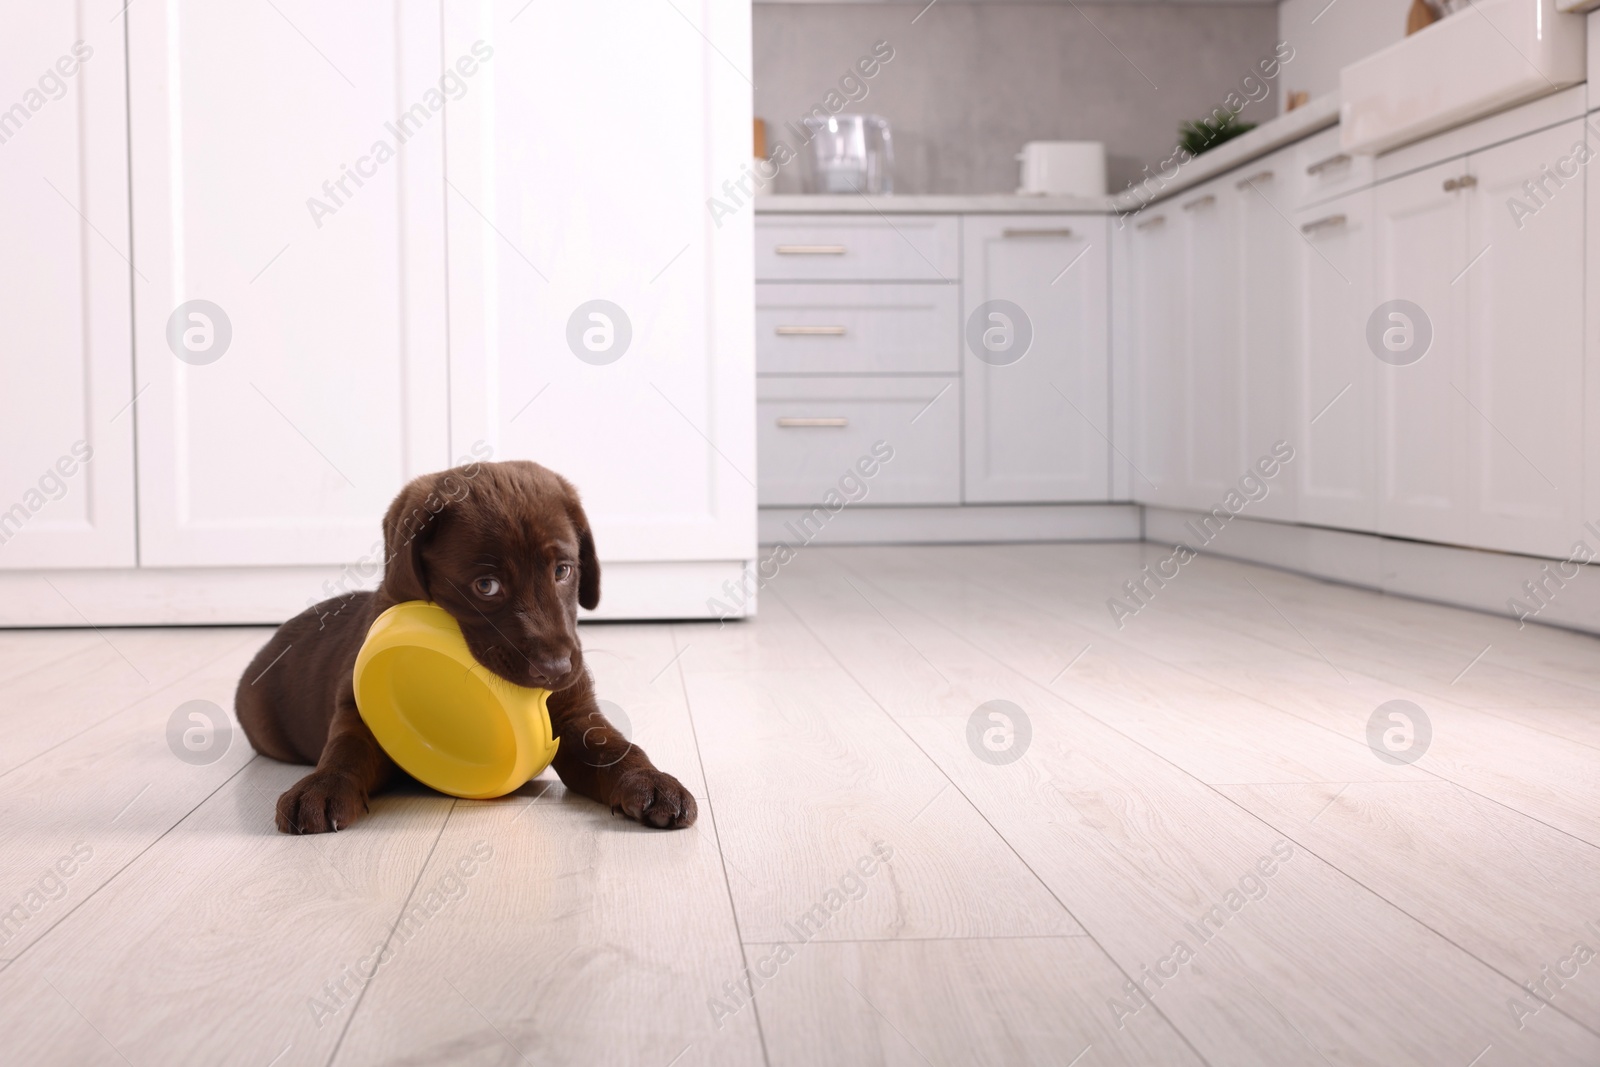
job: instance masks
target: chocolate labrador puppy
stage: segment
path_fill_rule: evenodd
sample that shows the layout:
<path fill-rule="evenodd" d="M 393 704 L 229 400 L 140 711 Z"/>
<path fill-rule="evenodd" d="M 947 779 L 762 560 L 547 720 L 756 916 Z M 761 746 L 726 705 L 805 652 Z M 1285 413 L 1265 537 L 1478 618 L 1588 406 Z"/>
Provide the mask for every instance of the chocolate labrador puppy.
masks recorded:
<path fill-rule="evenodd" d="M 276 826 L 285 833 L 318 833 L 346 829 L 366 809 L 368 798 L 400 774 L 357 712 L 352 681 L 354 662 L 372 621 L 388 607 L 410 600 L 435 601 L 459 621 L 469 649 L 480 664 L 513 684 L 551 689 L 548 709 L 559 748 L 552 765 L 566 787 L 650 827 L 689 827 L 697 816 L 696 800 L 678 780 L 660 770 L 606 721 L 596 704 L 592 679 L 584 665 L 577 627 L 577 607 L 594 608 L 600 600 L 600 571 L 591 530 L 574 488 L 560 476 L 530 461 L 470 464 L 415 479 L 400 492 L 384 517 L 385 571 L 380 589 L 346 594 L 322 602 L 283 624 L 246 669 L 236 692 L 237 718 L 255 750 L 277 760 L 315 765 L 315 770 L 278 798 Z"/>

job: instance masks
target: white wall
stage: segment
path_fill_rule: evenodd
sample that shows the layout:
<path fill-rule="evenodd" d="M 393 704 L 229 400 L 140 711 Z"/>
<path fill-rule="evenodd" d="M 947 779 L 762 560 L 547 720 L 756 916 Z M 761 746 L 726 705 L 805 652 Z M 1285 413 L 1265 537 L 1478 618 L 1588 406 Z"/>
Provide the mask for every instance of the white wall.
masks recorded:
<path fill-rule="evenodd" d="M 1331 0 L 1283 0 L 1278 9 L 1278 37 L 1295 47 L 1295 55 L 1280 84 L 1279 106 L 1282 111 L 1290 91 L 1309 90 L 1313 99 L 1337 92 L 1340 68 L 1402 39 L 1411 0 Z"/>

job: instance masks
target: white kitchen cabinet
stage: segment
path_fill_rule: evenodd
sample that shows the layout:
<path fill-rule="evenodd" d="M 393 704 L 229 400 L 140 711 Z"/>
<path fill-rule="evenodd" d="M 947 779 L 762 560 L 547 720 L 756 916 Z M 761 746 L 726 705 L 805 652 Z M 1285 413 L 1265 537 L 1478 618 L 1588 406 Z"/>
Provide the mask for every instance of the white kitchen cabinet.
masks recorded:
<path fill-rule="evenodd" d="M 1295 239 L 1288 215 L 1296 189 L 1290 153 L 1283 152 L 1203 184 L 1142 215 L 1132 226 L 1129 279 L 1134 304 L 1125 326 L 1135 337 L 1128 349 L 1137 365 L 1136 401 L 1142 471 L 1158 488 L 1135 475 L 1136 498 L 1171 507 L 1208 510 L 1217 506 L 1276 441 L 1291 438 L 1294 381 L 1290 321 L 1297 269 Z M 1280 478 L 1266 499 L 1251 505 L 1253 516 L 1290 519 L 1294 513 L 1292 484 Z"/>
<path fill-rule="evenodd" d="M 75 0 L 45 5 L 20 5 L 8 11 L 0 47 L 0 68 L 8 72 L 6 111 L 0 112 L 0 245 L 0 323 L 4 323 L 8 386 L 0 394 L 0 569 L 120 567 L 135 563 L 132 385 L 124 51 L 118 2 Z"/>
<path fill-rule="evenodd" d="M 157 567 L 332 563 L 358 559 L 374 546 L 384 508 L 407 478 L 448 464 L 444 319 L 442 106 L 438 10 L 416 0 L 368 0 L 331 6 L 300 0 L 238 7 L 176 0 L 127 7 L 137 358 L 140 563 Z M 467 95 L 482 90 L 482 78 L 462 77 Z M 452 66 L 468 45 L 460 43 L 442 59 Z"/>
<path fill-rule="evenodd" d="M 1583 363 L 1583 395 L 1584 415 L 1579 453 L 1583 465 L 1582 504 L 1587 522 L 1600 523 L 1596 516 L 1600 509 L 1600 168 L 1591 160 L 1583 178 L 1587 202 L 1587 216 L 1585 230 L 1585 337 Z M 1600 18 L 1590 18 L 1591 40 L 1600 39 Z M 1589 52 L 1592 63 L 1600 64 L 1600 44 Z M 1589 143 L 1592 150 L 1600 149 L 1600 140 L 1590 133 Z"/>
<path fill-rule="evenodd" d="M 1184 374 L 1173 381 L 1187 407 L 1185 456 L 1188 470 L 1183 480 L 1183 498 L 1189 507 L 1208 509 L 1217 506 L 1247 468 L 1242 446 L 1245 421 L 1242 345 L 1238 201 L 1229 178 L 1213 180 L 1177 197 L 1173 214 L 1182 235 L 1183 272 L 1187 287 L 1182 334 Z"/>
<path fill-rule="evenodd" d="M 1375 530 L 1377 513 L 1374 428 L 1377 361 L 1363 339 L 1371 310 L 1372 236 L 1372 192 L 1367 190 L 1347 194 L 1297 212 L 1291 217 L 1302 238 L 1294 241 L 1291 359 L 1293 374 L 1295 424 L 1285 438 L 1297 453 L 1289 471 L 1295 482 L 1297 520 L 1304 523 L 1364 531 Z"/>
<path fill-rule="evenodd" d="M 1237 237 L 1237 290 L 1235 298 L 1240 351 L 1239 370 L 1242 382 L 1243 428 L 1240 440 L 1241 469 L 1232 473 L 1235 480 L 1262 457 L 1271 454 L 1276 442 L 1303 438 L 1295 402 L 1295 362 L 1293 358 L 1293 307 L 1299 238 L 1290 219 L 1294 181 L 1294 152 L 1286 149 L 1250 165 L 1226 184 L 1235 203 L 1233 216 Z M 1291 471 L 1272 479 L 1266 497 L 1249 505 L 1250 516 L 1291 522 L 1296 516 L 1296 483 Z"/>
<path fill-rule="evenodd" d="M 1108 318 L 1107 307 L 1109 228 L 1105 217 L 1085 216 L 969 216 L 962 220 L 963 280 L 962 317 L 965 431 L 963 500 L 970 503 L 1018 503 L 1105 500 L 1109 494 Z"/>
<path fill-rule="evenodd" d="M 1466 287 L 1459 283 L 1476 249 L 1467 250 L 1466 192 L 1457 186 L 1466 171 L 1464 162 L 1454 160 L 1381 185 L 1375 191 L 1373 309 L 1384 320 L 1378 326 L 1391 341 L 1377 346 L 1398 364 L 1389 363 L 1372 350 L 1378 377 L 1379 501 L 1378 532 L 1417 539 L 1460 543 L 1467 531 L 1470 511 L 1463 430 L 1467 410 L 1459 393 L 1468 365 L 1463 326 Z M 1379 313 L 1378 307 L 1394 300 L 1410 301 L 1421 313 L 1403 307 Z M 1365 337 L 1367 322 L 1361 322 L 1358 335 Z"/>
<path fill-rule="evenodd" d="M 1187 285 L 1184 276 L 1183 235 L 1172 217 L 1177 206 L 1168 203 L 1147 209 L 1130 218 L 1127 314 L 1118 320 L 1126 323 L 1128 335 L 1126 350 L 1131 361 L 1132 425 L 1132 497 L 1137 502 L 1172 507 L 1188 506 L 1186 445 L 1189 408 L 1183 393 L 1187 378 L 1185 338 Z"/>
<path fill-rule="evenodd" d="M 1582 450 L 1583 394 L 1576 384 L 1583 380 L 1584 187 L 1577 173 L 1586 135 L 1582 122 L 1574 121 L 1470 155 L 1467 169 L 1476 181 L 1467 194 L 1468 252 L 1473 256 L 1485 250 L 1457 285 L 1466 287 L 1466 371 L 1455 399 L 1465 411 L 1462 457 L 1469 478 L 1468 497 L 1472 510 L 1466 538 L 1479 547 L 1565 557 L 1582 532 L 1584 463 Z M 1529 180 L 1540 181 L 1542 168 L 1569 176 L 1560 188 L 1547 181 L 1536 214 L 1512 214 L 1511 201 L 1534 206 L 1524 187 Z"/>
<path fill-rule="evenodd" d="M 442 9 L 416 0 L 362 0 L 335 8 L 293 0 L 235 10 L 178 0 L 151 6 L 80 0 L 54 12 L 18 16 L 0 48 L 9 70 L 50 72 L 82 33 L 88 40 L 73 69 L 0 117 L 0 181 L 18 210 L 0 220 L 11 266 L 1 304 L 13 342 L 6 431 L 0 498 L 0 568 L 50 568 L 64 593 L 22 574 L 0 575 L 7 622 L 272 622 L 334 586 L 369 580 L 378 553 L 382 512 L 405 480 L 466 456 L 541 459 L 582 488 L 609 576 L 602 612 L 633 617 L 694 616 L 755 557 L 752 205 L 728 217 L 708 211 L 705 193 L 743 175 L 750 154 L 749 7 L 724 0 L 644 15 L 621 3 L 530 9 L 522 3 Z M 657 181 L 639 182 L 641 159 L 658 168 Z"/>
<path fill-rule="evenodd" d="M 1582 479 L 1582 390 L 1551 385 L 1582 381 L 1583 200 L 1573 158 L 1584 137 L 1582 123 L 1570 122 L 1378 186 L 1378 289 L 1374 303 L 1401 297 L 1418 305 L 1433 338 L 1425 356 L 1404 365 L 1379 364 L 1380 533 L 1531 554 L 1565 555 L 1581 527 Z M 1547 182 L 1549 194 L 1532 200 L 1523 186 L 1565 157 L 1572 177 L 1564 189 Z M 1539 205 L 1536 212 L 1515 213 L 1512 204 Z"/>
<path fill-rule="evenodd" d="M 602 558 L 610 564 L 724 561 L 735 580 L 755 553 L 753 206 L 744 202 L 729 215 L 708 211 L 707 196 L 749 168 L 751 118 L 749 4 L 726 0 L 641 6 L 617 1 L 533 6 L 518 1 L 446 8 L 444 56 L 465 56 L 482 40 L 494 48 L 449 114 L 448 187 L 452 450 L 460 453 L 481 438 L 502 458 L 530 458 L 561 472 L 580 488 Z M 684 601 L 702 604 L 716 586 Z"/>

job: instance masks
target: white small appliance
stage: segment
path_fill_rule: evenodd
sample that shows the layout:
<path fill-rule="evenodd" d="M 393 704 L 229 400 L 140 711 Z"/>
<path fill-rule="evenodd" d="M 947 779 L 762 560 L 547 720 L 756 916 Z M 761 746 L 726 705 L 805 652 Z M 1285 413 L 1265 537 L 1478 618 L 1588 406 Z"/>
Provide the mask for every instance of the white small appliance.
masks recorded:
<path fill-rule="evenodd" d="M 1016 159 L 1021 165 L 1021 180 L 1017 193 L 1024 195 L 1056 195 L 1098 197 L 1106 195 L 1106 167 L 1104 143 L 1091 141 L 1037 141 L 1026 143 Z"/>

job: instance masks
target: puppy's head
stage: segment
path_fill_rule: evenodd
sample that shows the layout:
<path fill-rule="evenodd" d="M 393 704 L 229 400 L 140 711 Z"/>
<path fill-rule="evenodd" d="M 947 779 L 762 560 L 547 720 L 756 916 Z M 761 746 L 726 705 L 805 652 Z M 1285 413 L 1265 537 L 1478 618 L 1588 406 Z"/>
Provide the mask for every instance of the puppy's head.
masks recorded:
<path fill-rule="evenodd" d="M 384 520 L 386 567 L 380 595 L 389 601 L 428 600 L 443 606 L 460 624 L 470 651 L 483 666 L 514 684 L 558 690 L 573 684 L 583 672 L 577 627 L 577 607 L 594 608 L 599 602 L 600 573 L 589 523 L 571 484 L 552 471 L 528 461 L 472 464 L 418 478 L 407 485 L 391 505 Z"/>

